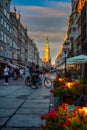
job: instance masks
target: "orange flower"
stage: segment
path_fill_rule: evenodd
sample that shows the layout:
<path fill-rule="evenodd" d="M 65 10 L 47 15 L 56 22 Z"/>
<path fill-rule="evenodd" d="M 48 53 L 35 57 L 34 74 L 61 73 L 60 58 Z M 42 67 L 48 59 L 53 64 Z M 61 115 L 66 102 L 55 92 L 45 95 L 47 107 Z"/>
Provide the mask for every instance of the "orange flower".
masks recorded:
<path fill-rule="evenodd" d="M 45 116 L 42 116 L 46 118 L 41 118 L 46 120 L 46 124 L 44 126 L 44 130 L 59 130 L 57 129 L 62 130 L 80 130 L 82 129 L 87 130 L 87 125 L 86 127 L 87 121 L 87 117 L 86 113 L 85 115 L 83 110 L 79 112 L 79 109 L 81 109 L 80 107 L 76 107 L 74 110 L 70 111 L 69 111 L 67 106 L 69 105 L 67 104 L 63 104 L 57 107 L 59 108 L 57 110 L 53 110 L 50 112 L 44 115 Z"/>

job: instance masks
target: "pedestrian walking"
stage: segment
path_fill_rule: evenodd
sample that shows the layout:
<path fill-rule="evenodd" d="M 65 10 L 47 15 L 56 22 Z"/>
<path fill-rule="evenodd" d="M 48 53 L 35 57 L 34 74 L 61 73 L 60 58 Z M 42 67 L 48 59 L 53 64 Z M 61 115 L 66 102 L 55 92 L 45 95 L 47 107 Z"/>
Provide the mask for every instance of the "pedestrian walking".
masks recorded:
<path fill-rule="evenodd" d="M 19 68 L 16 68 L 14 71 L 14 75 L 13 79 L 16 80 L 18 80 L 19 76 L 20 78 L 20 73 Z"/>
<path fill-rule="evenodd" d="M 4 84 L 8 85 L 9 73 L 9 69 L 7 65 L 5 65 L 4 71 L 4 75 L 5 83 Z"/>
<path fill-rule="evenodd" d="M 14 69 L 12 67 L 10 68 L 9 69 L 9 78 L 13 78 Z"/>

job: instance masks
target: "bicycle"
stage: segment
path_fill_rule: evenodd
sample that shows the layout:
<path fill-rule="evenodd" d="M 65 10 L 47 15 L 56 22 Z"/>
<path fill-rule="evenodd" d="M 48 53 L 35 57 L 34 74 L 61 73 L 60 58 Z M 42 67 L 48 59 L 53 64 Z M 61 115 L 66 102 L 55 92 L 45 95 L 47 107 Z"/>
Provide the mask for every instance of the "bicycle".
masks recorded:
<path fill-rule="evenodd" d="M 33 89 L 36 89 L 43 85 L 47 88 L 51 88 L 52 84 L 52 83 L 51 79 L 47 78 L 44 74 L 40 76 L 37 78 L 37 74 L 35 74 L 30 76 L 29 76 L 25 78 L 25 85 Z"/>

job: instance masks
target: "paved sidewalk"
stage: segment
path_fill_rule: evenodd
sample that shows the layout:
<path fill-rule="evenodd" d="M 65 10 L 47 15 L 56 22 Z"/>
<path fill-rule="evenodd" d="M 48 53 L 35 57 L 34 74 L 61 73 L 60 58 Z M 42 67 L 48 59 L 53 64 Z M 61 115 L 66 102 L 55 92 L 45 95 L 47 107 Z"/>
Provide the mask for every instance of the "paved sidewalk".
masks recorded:
<path fill-rule="evenodd" d="M 14 80 L 10 78 L 9 79 L 9 86 L 17 86 L 15 85 L 19 86 L 23 85 L 21 86 L 25 85 L 24 80 L 24 79 L 19 78 L 18 80 Z M 46 74 L 46 76 L 52 80 L 54 80 L 56 76 L 56 74 L 55 73 L 51 74 L 53 73 L 49 74 Z M 5 85 L 4 85 L 4 84 L 4 79 L 0 79 L 0 86 L 2 86 L 2 85 L 7 86 Z"/>
<path fill-rule="evenodd" d="M 18 80 L 14 80 L 11 78 L 9 78 L 9 85 L 8 86 L 17 86 L 15 85 L 19 86 L 23 85 L 21 86 L 25 85 L 24 80 L 24 79 L 19 78 Z M 4 85 L 4 79 L 0 79 L 0 86 L 5 86 L 7 85 Z"/>
<path fill-rule="evenodd" d="M 40 119 L 40 116 L 43 114 L 47 113 L 49 111 L 50 95 L 49 89 L 48 89 L 44 87 L 40 88 L 36 90 L 32 90 L 31 88 L 27 87 L 24 85 L 24 81 L 20 79 L 17 81 L 12 81 L 12 79 L 10 79 L 9 84 L 8 86 L 4 85 L 3 86 L 3 81 L 4 80 L 0 81 L 0 130 L 41 130 L 41 124 L 43 124 L 46 122 L 42 122 Z M 14 86 L 16 87 L 13 87 Z"/>

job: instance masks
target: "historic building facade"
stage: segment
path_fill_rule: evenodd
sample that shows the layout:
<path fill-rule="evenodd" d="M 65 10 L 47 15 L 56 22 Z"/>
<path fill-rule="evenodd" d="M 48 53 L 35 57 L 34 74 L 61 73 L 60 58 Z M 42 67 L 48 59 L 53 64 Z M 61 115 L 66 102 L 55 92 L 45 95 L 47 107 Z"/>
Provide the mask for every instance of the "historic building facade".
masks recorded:
<path fill-rule="evenodd" d="M 66 56 L 71 57 L 83 54 L 86 55 L 87 55 L 87 1 L 85 0 L 72 0 L 72 3 L 71 14 L 68 19 L 67 26 L 67 32 L 66 30 L 67 34 L 66 39 L 64 39 L 64 43 L 62 44 L 67 44 L 68 41 L 71 43 L 67 45 L 69 45 L 68 55 Z M 82 70 L 83 66 L 82 64 L 79 64 L 74 66 L 78 66 L 76 67 L 80 68 L 81 74 L 83 77 L 87 77 L 87 74 L 85 73 L 87 70 L 86 64 L 84 64 L 84 70 L 83 68 Z M 63 49 L 62 52 L 63 54 Z"/>
<path fill-rule="evenodd" d="M 10 47 L 12 47 L 12 39 L 13 41 L 12 36 L 12 26 L 10 18 L 10 0 L 1 0 L 0 3 L 0 52 L 1 60 L 3 57 L 6 61 L 7 58 L 8 60 L 12 59 L 12 52 Z"/>

